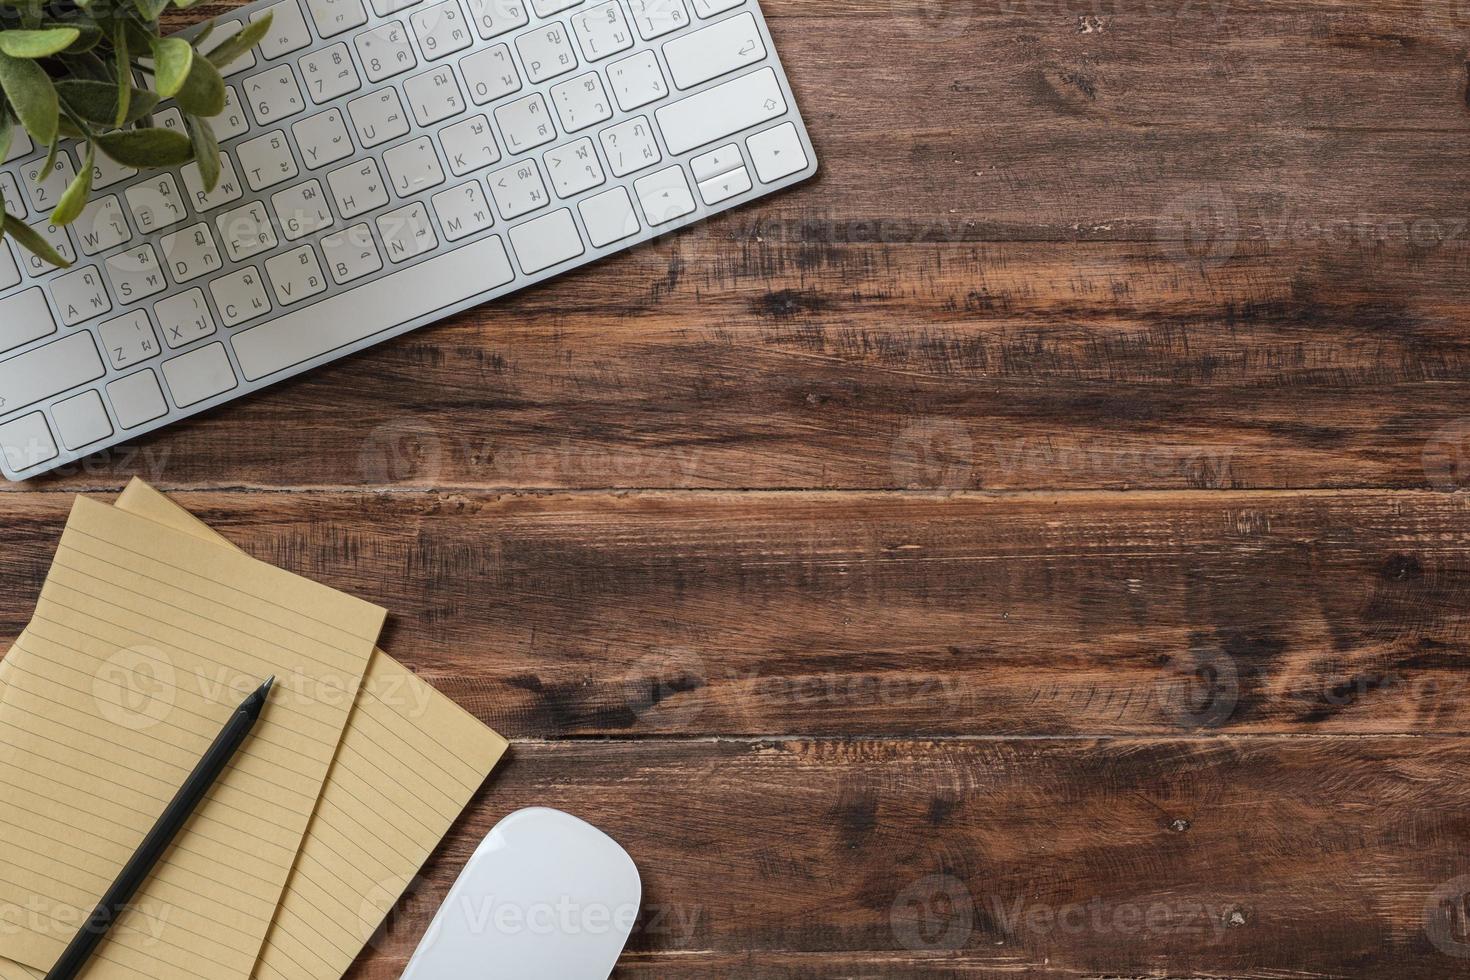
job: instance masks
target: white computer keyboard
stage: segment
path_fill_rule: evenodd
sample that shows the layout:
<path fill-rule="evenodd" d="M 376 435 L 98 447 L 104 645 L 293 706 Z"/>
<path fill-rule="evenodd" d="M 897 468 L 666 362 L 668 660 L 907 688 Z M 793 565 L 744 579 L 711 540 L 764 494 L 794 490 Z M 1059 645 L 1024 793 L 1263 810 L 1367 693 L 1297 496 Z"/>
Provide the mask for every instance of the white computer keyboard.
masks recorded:
<path fill-rule="evenodd" d="M 259 50 L 228 67 L 229 108 L 213 125 L 223 145 L 223 178 L 206 194 L 195 165 L 141 174 L 99 158 L 92 204 L 70 229 L 51 228 L 45 220 L 80 163 L 75 148 L 65 148 L 45 175 L 45 154 L 20 134 L 0 174 L 7 211 L 23 216 L 75 265 L 55 271 L 8 242 L 0 246 L 0 467 L 11 480 L 27 478 L 434 321 L 806 179 L 816 173 L 817 159 L 756 0 L 283 0 L 250 4 L 220 19 L 212 37 L 224 40 L 249 18 L 274 10 L 273 28 Z M 182 128 L 178 110 L 163 106 L 156 124 Z"/>

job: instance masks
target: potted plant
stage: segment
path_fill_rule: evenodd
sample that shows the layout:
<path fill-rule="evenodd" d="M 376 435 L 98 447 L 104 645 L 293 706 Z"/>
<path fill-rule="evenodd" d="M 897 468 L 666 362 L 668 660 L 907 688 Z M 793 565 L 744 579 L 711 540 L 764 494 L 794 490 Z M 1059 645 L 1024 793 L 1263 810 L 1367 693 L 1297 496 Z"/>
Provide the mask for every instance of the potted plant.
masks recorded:
<path fill-rule="evenodd" d="M 0 162 L 8 157 L 16 127 L 23 127 L 38 148 L 50 150 L 42 174 L 50 173 L 63 139 L 77 140 L 78 171 L 49 217 L 52 224 L 63 227 L 76 220 L 88 202 L 98 153 L 139 171 L 197 161 L 206 190 L 213 190 L 220 176 L 220 150 L 209 120 L 224 111 L 227 91 L 220 71 L 252 49 L 270 30 L 269 14 L 211 45 L 213 20 L 187 37 L 161 35 L 160 19 L 170 5 L 185 11 L 201 0 L 61 0 L 47 5 L 40 0 L 0 0 Z M 16 216 L 5 213 L 0 237 L 11 236 L 19 245 L 57 267 L 67 264 L 40 234 Z M 185 120 L 186 133 L 154 126 L 152 115 L 164 99 L 173 99 Z"/>

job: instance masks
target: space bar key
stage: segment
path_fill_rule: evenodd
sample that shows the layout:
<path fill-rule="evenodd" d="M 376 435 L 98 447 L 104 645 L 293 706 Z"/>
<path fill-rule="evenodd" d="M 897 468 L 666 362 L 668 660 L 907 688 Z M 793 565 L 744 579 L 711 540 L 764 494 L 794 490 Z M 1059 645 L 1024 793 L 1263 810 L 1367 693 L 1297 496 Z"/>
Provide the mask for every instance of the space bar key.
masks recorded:
<path fill-rule="evenodd" d="M 471 299 L 480 294 L 511 282 L 515 275 L 500 237 L 491 237 L 431 259 L 403 271 L 382 277 L 235 335 L 232 342 L 242 371 L 249 381 L 255 381 Z"/>

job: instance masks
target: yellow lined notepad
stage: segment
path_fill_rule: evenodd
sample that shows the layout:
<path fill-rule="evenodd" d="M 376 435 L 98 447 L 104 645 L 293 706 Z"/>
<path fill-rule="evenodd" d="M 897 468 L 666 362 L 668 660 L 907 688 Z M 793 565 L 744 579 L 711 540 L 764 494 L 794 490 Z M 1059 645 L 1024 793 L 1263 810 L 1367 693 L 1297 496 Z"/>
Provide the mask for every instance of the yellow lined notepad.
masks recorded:
<path fill-rule="evenodd" d="M 125 980 L 243 980 L 251 976 L 341 738 L 385 615 L 382 609 L 120 509 L 78 499 L 30 625 L 8 654 L 0 713 L 0 783 L 13 790 L 0 799 L 0 954 L 34 969 L 49 968 L 247 691 L 272 673 L 280 680 L 260 727 L 98 951 L 85 976 Z M 148 677 L 146 700 L 136 701 L 128 676 Z"/>
<path fill-rule="evenodd" d="M 505 740 L 382 651 L 374 651 L 361 692 L 256 971 L 257 980 L 335 980 L 343 975 L 505 752 Z M 229 547 L 222 537 L 143 482 L 133 480 L 116 506 Z M 28 976 L 8 977 L 0 968 L 0 980 L 34 980 Z"/>

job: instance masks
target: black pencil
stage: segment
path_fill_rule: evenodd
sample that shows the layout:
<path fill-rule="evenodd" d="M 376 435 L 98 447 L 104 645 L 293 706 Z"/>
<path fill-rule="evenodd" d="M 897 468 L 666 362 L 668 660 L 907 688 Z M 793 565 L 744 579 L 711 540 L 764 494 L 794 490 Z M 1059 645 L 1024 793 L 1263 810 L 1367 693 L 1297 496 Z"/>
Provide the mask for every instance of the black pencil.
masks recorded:
<path fill-rule="evenodd" d="M 92 913 L 47 975 L 45 980 L 73 980 L 80 972 L 96 947 L 152 872 L 158 862 L 250 734 L 267 702 L 275 678 L 271 677 L 241 703 Z"/>

